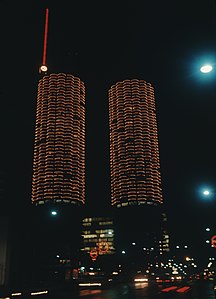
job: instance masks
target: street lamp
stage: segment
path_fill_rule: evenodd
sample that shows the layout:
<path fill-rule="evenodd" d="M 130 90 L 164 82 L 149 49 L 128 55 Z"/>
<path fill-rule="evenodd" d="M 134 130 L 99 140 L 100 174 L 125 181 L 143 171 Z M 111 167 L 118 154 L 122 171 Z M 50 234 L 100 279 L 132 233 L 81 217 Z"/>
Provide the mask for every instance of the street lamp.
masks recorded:
<path fill-rule="evenodd" d="M 200 67 L 200 71 L 203 73 L 208 73 L 212 71 L 213 70 L 213 66 L 210 64 L 206 64 Z"/>
<path fill-rule="evenodd" d="M 200 82 L 203 87 L 203 83 L 208 86 L 209 89 L 210 90 L 209 86 L 210 87 L 211 85 L 213 89 L 214 88 L 214 84 L 212 85 L 212 81 L 216 80 L 215 79 L 216 65 L 215 61 L 215 57 L 212 55 L 208 55 L 208 57 L 205 57 L 204 62 L 203 60 L 198 62 L 198 68 L 197 65 L 197 61 L 196 64 L 195 69 L 196 69 L 195 73 L 197 77 L 198 81 L 200 81 Z"/>
<path fill-rule="evenodd" d="M 204 192 L 203 190 L 203 195 L 207 196 L 211 193 L 207 190 L 205 190 Z"/>
<path fill-rule="evenodd" d="M 58 213 L 54 210 L 52 210 L 51 213 L 52 216 L 56 216 L 57 214 Z"/>
<path fill-rule="evenodd" d="M 211 188 L 207 188 L 200 190 L 201 192 L 201 197 L 203 200 L 210 201 L 214 200 L 216 194 L 215 193 L 213 189 Z"/>

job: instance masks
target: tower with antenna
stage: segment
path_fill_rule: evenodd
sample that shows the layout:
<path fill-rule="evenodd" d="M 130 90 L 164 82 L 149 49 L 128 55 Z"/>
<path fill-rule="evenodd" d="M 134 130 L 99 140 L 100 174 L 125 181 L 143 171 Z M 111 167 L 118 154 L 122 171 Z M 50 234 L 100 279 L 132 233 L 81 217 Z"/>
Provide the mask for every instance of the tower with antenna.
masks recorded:
<path fill-rule="evenodd" d="M 48 24 L 49 14 L 49 10 L 50 9 L 46 8 L 45 13 L 45 21 L 44 36 L 43 51 L 42 64 L 39 69 L 39 73 L 46 73 L 48 69 L 46 62 L 47 43 L 48 31 Z"/>
<path fill-rule="evenodd" d="M 85 201 L 85 88 L 84 83 L 79 78 L 67 73 L 52 73 L 47 74 L 48 68 L 46 64 L 47 37 L 48 33 L 48 7 L 46 10 L 43 55 L 43 60 L 39 72 L 43 74 L 38 83 L 37 99 L 35 133 L 32 187 L 32 203 L 35 205 L 52 204 L 70 204 L 78 206 L 84 205 Z"/>

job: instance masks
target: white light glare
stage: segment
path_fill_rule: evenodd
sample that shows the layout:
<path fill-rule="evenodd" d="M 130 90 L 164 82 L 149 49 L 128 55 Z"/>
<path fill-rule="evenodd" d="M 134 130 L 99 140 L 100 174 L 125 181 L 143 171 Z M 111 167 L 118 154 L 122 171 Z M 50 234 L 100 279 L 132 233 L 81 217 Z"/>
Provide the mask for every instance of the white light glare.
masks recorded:
<path fill-rule="evenodd" d="M 210 231 L 210 228 L 206 228 L 206 231 Z"/>
<path fill-rule="evenodd" d="M 101 286 L 102 284 L 98 282 L 94 282 L 96 283 L 79 283 L 79 286 Z"/>
<path fill-rule="evenodd" d="M 31 292 L 30 296 L 31 295 L 38 295 L 47 294 L 48 292 L 46 289 L 45 291 Z"/>
<path fill-rule="evenodd" d="M 207 190 L 206 190 L 202 193 L 206 196 L 207 196 L 211 193 Z"/>
<path fill-rule="evenodd" d="M 122 254 L 125 254 L 126 253 L 123 249 L 122 252 Z"/>
<path fill-rule="evenodd" d="M 208 65 L 203 65 L 200 69 L 201 72 L 204 73 L 208 73 L 212 71 L 213 67 L 211 65 L 207 64 Z"/>
<path fill-rule="evenodd" d="M 55 211 L 51 211 L 51 214 L 55 216 L 56 214 L 57 216 L 57 212 Z"/>
<path fill-rule="evenodd" d="M 148 278 L 136 278 L 135 277 L 134 282 L 148 282 Z"/>

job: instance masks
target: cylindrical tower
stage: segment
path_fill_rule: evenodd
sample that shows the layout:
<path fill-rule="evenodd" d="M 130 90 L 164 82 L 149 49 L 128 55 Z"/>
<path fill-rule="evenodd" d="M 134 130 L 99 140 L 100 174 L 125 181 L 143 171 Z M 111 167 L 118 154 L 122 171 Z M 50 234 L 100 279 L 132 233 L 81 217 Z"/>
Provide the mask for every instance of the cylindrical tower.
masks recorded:
<path fill-rule="evenodd" d="M 81 205 L 85 203 L 85 87 L 83 82 L 78 78 L 70 74 L 58 73 L 43 76 L 40 80 L 38 86 L 36 117 L 33 172 L 32 187 L 32 203 L 36 205 L 47 203 L 71 203 Z"/>
<path fill-rule="evenodd" d="M 145 204 L 154 205 L 158 205 L 163 203 L 162 195 L 158 140 L 154 92 L 152 85 L 142 80 L 132 79 L 134 80 L 125 80 L 114 85 L 109 89 L 109 116 L 110 138 L 110 160 L 111 182 L 111 202 L 113 206 L 121 207 L 123 206 Z"/>

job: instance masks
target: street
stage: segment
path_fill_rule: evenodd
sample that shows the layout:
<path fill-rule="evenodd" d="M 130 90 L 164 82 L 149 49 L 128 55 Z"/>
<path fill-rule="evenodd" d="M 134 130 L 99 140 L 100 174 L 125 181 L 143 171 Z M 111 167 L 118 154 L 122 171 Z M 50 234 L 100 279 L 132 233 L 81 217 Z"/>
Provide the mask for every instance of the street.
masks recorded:
<path fill-rule="evenodd" d="M 61 293 L 51 294 L 48 297 L 53 299 L 58 298 L 72 298 L 74 299 L 83 297 L 87 299 L 120 299 L 118 298 L 127 299 L 139 299 L 143 298 L 148 299 L 184 299 L 188 298 L 197 299 L 216 299 L 215 294 L 213 288 L 213 284 L 209 282 L 201 282 L 197 283 L 193 283 L 192 285 L 185 284 L 179 285 L 174 284 L 170 285 L 150 284 L 146 283 L 128 284 L 124 284 L 112 287 L 108 289 L 92 288 L 79 289 L 70 293 L 65 294 Z"/>

